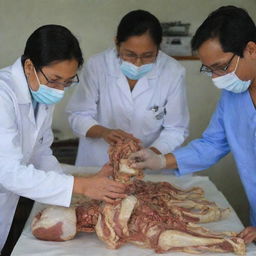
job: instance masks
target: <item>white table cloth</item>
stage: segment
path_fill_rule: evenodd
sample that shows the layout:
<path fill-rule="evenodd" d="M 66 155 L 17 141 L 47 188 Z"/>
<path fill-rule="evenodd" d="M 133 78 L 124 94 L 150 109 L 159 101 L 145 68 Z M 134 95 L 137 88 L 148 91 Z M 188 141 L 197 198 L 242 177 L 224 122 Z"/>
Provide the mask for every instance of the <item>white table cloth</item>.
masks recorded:
<path fill-rule="evenodd" d="M 104 243 L 98 239 L 95 233 L 79 233 L 73 240 L 64 242 L 50 242 L 37 240 L 31 233 L 30 225 L 32 219 L 38 211 L 39 211 L 47 206 L 35 202 L 29 218 L 19 239 L 11 255 L 15 256 L 83 256 L 87 255 L 94 256 L 149 256 L 153 255 L 178 256 L 187 256 L 192 254 L 175 252 L 171 252 L 163 254 L 156 254 L 153 250 L 140 248 L 130 244 L 127 244 L 117 250 L 111 250 L 106 248 Z M 174 175 L 160 174 L 148 174 L 148 171 L 144 179 L 154 181 L 167 181 L 175 184 L 183 188 L 188 188 L 194 186 L 199 186 L 203 188 L 205 192 L 205 196 L 207 200 L 216 202 L 220 206 L 224 208 L 229 207 L 232 209 L 231 215 L 227 219 L 216 222 L 201 225 L 216 231 L 231 231 L 240 232 L 244 227 L 236 214 L 221 192 L 217 190 L 216 186 L 207 177 L 201 176 L 191 176 L 175 177 Z M 62 165 L 67 173 L 95 172 L 95 167 L 87 167 L 79 168 L 66 165 Z M 247 255 L 249 256 L 256 255 L 256 245 L 250 244 L 247 248 Z M 232 253 L 206 253 L 202 255 L 210 256 L 217 255 L 230 256 L 235 254 Z"/>

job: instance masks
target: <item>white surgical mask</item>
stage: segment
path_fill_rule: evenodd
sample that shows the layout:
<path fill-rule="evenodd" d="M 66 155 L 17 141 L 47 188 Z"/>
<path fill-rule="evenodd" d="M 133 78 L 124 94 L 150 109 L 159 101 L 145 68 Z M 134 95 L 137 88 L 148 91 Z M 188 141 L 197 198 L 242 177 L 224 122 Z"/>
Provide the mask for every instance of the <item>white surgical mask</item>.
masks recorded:
<path fill-rule="evenodd" d="M 39 80 L 36 72 L 34 68 L 35 75 L 39 85 L 39 89 L 36 91 L 34 91 L 30 88 L 31 93 L 34 100 L 39 103 L 48 104 L 55 104 L 59 102 L 63 97 L 64 95 L 64 91 L 59 89 L 51 88 L 43 84 L 41 84 Z"/>
<path fill-rule="evenodd" d="M 151 71 L 153 67 L 154 63 L 145 64 L 139 67 L 129 62 L 125 61 L 122 60 L 121 65 L 120 67 L 123 74 L 127 77 L 132 80 L 138 80 L 145 75 Z"/>
<path fill-rule="evenodd" d="M 241 80 L 235 73 L 237 69 L 240 58 L 239 56 L 238 58 L 235 69 L 234 71 L 225 75 L 211 79 L 216 87 L 220 89 L 224 89 L 235 93 L 241 93 L 247 90 L 249 87 L 251 83 L 251 80 L 245 81 Z"/>

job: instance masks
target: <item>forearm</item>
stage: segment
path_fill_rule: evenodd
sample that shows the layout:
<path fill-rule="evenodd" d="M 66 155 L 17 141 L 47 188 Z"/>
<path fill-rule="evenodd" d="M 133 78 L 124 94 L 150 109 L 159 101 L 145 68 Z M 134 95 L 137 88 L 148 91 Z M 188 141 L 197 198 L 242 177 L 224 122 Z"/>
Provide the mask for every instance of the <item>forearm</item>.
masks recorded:
<path fill-rule="evenodd" d="M 176 159 L 174 155 L 170 153 L 165 155 L 166 163 L 166 169 L 176 169 L 178 168 Z"/>
<path fill-rule="evenodd" d="M 73 193 L 74 194 L 83 194 L 84 191 L 83 190 L 84 185 L 85 187 L 87 186 L 82 184 L 84 184 L 88 181 L 84 178 L 78 177 L 74 177 Z"/>
<path fill-rule="evenodd" d="M 91 127 L 85 135 L 86 137 L 95 138 L 102 138 L 104 133 L 107 131 L 109 131 L 109 129 L 103 126 L 99 125 L 95 125 Z"/>

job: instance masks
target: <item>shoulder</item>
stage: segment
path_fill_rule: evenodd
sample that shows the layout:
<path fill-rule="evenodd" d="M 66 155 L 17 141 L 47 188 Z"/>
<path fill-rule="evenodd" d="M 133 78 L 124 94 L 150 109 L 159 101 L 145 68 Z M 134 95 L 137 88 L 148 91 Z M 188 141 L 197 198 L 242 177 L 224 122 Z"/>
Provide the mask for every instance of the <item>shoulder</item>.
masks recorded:
<path fill-rule="evenodd" d="M 11 70 L 12 66 L 9 66 L 1 69 L 0 70 L 0 81 L 1 85 L 4 85 L 10 88 L 12 84 L 12 78 L 13 80 Z"/>
<path fill-rule="evenodd" d="M 9 116 L 14 112 L 15 106 L 16 98 L 12 90 L 4 83 L 0 79 L 0 113 L 4 114 L 3 113 L 3 112 Z"/>
<path fill-rule="evenodd" d="M 8 99 L 11 100 L 14 96 L 15 94 L 13 90 L 13 85 L 11 73 L 11 68 L 9 67 L 7 67 L 0 70 L 0 93 L 1 101 L 8 100 Z"/>
<path fill-rule="evenodd" d="M 108 49 L 89 58 L 85 66 L 83 67 L 82 72 L 82 76 L 86 79 L 88 79 L 88 77 L 95 77 L 93 78 L 97 80 L 100 79 L 105 79 L 106 76 L 114 74 L 115 76 L 119 71 L 119 64 L 117 55 L 116 51 L 113 47 L 112 49 Z"/>
<path fill-rule="evenodd" d="M 107 67 L 107 66 L 111 61 L 114 57 L 114 50 L 112 49 L 108 49 L 104 51 L 94 55 L 89 58 L 85 66 L 87 67 L 91 67 L 98 68 Z"/>

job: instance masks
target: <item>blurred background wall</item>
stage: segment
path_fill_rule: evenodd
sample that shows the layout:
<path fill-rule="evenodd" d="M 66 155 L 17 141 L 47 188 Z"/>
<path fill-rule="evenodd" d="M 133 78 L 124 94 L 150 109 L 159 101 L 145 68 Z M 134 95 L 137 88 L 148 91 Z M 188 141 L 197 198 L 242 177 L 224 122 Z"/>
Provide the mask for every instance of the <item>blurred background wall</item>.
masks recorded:
<path fill-rule="evenodd" d="M 247 9 L 252 18 L 256 21 L 256 0 L 193 0 L 0 0 L 0 67 L 8 66 L 14 62 L 23 52 L 26 40 L 33 31 L 40 26 L 46 24 L 60 24 L 69 28 L 79 39 L 84 55 L 85 59 L 109 47 L 114 47 L 113 41 L 115 36 L 117 26 L 121 18 L 128 12 L 135 9 L 143 9 L 151 12 L 158 17 L 161 22 L 167 22 L 180 20 L 192 24 L 190 30 L 192 34 L 210 12 L 223 5 L 234 5 Z M 187 71 L 187 92 L 191 117 L 190 128 L 190 136 L 188 140 L 199 137 L 204 129 L 206 128 L 219 96 L 219 92 L 212 84 L 209 78 L 199 74 L 200 62 L 193 60 L 190 61 L 181 61 Z M 200 175 L 208 175 L 210 178 L 224 194 L 237 212 L 244 223 L 248 224 L 248 212 L 247 203 L 232 157 L 229 155 L 213 167 L 206 171 L 201 172 Z M 53 128 L 60 132 L 56 135 L 61 139 L 73 138 L 73 135 L 68 125 L 67 118 L 64 111 L 65 106 L 73 90 L 69 90 L 62 102 L 56 106 L 53 124 Z"/>

